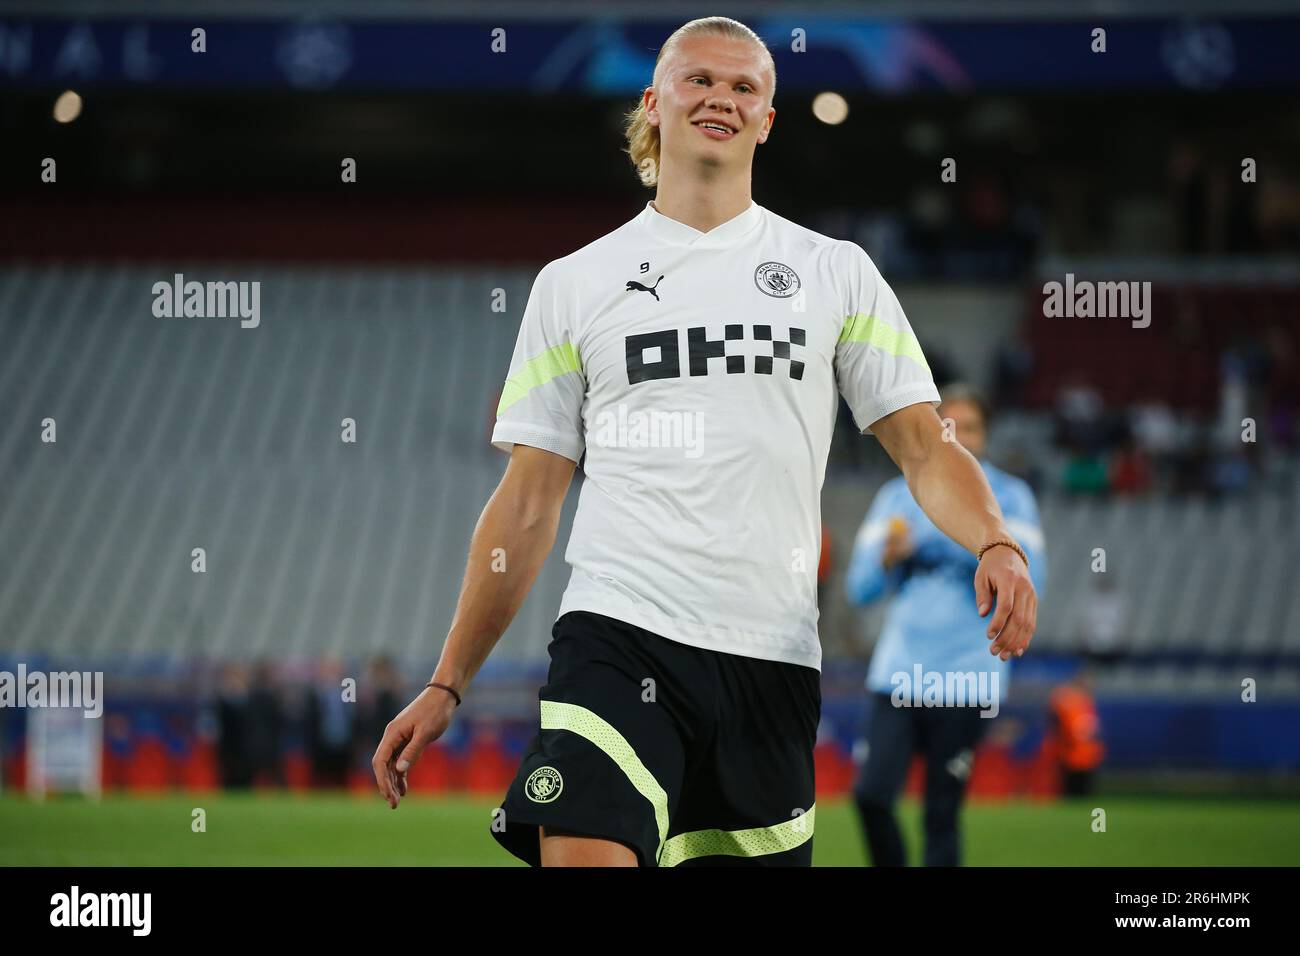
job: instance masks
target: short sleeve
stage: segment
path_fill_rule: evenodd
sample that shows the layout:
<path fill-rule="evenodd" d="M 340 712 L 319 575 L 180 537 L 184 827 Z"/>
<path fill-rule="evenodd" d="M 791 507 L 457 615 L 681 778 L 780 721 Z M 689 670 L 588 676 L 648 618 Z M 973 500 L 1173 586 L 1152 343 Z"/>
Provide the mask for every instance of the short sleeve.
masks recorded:
<path fill-rule="evenodd" d="M 581 412 L 587 385 L 574 333 L 573 310 L 551 263 L 544 267 L 533 284 L 520 327 L 506 382 L 503 387 L 491 440 L 494 446 L 508 453 L 516 443 L 552 451 L 576 462 L 581 459 L 585 446 Z"/>
<path fill-rule="evenodd" d="M 859 429 L 867 433 L 875 421 L 906 406 L 924 402 L 938 404 L 939 395 L 921 348 L 895 295 L 864 250 L 853 242 L 843 241 L 837 251 L 841 258 L 837 268 L 847 288 L 842 304 L 844 321 L 835 354 L 837 385 L 850 408 Z"/>

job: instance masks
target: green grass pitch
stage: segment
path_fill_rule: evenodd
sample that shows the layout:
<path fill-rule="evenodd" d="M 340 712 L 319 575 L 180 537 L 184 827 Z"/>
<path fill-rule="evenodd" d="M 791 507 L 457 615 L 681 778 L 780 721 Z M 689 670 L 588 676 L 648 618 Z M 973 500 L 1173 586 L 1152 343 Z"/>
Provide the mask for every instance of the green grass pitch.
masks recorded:
<path fill-rule="evenodd" d="M 65 796 L 37 804 L 15 794 L 0 796 L 0 865 L 114 866 L 119 865 L 439 865 L 462 866 L 518 865 L 487 833 L 494 802 L 463 798 L 409 798 L 393 812 L 376 796 L 259 794 L 172 795 L 155 797 L 107 796 L 99 802 Z M 969 865 L 1295 865 L 1300 862 L 1300 806 L 1282 801 L 1099 797 L 1083 802 L 970 803 L 964 814 L 964 848 Z M 865 858 L 852 806 L 841 798 L 818 805 L 814 862 L 826 866 L 861 866 Z M 904 801 L 900 811 L 913 862 L 919 855 L 920 815 L 917 803 Z M 206 812 L 207 832 L 191 832 L 191 812 L 201 806 Z M 1106 833 L 1092 831 L 1092 808 L 1106 810 Z"/>

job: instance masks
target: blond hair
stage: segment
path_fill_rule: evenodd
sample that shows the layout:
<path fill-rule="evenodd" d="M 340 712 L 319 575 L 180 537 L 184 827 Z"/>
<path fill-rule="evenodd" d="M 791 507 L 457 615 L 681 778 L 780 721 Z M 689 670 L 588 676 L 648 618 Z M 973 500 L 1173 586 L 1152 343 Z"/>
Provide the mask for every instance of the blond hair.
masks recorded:
<path fill-rule="evenodd" d="M 683 25 L 668 38 L 661 47 L 656 58 L 652 85 L 657 86 L 660 79 L 660 68 L 668 52 L 684 39 L 700 36 L 715 36 L 752 42 L 760 46 L 772 78 L 772 84 L 768 101 L 770 105 L 775 93 L 776 71 L 771 52 L 761 38 L 743 23 L 727 17 L 713 16 L 693 20 Z M 636 107 L 627 113 L 625 120 L 626 151 L 643 185 L 651 188 L 657 184 L 660 162 L 660 129 L 648 122 L 643 95 Z"/>

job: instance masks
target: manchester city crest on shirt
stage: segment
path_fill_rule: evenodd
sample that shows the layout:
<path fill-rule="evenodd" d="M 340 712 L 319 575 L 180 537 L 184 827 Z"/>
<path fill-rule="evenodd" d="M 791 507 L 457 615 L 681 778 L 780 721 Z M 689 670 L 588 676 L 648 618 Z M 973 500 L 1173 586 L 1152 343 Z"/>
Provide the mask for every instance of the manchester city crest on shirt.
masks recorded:
<path fill-rule="evenodd" d="M 779 262 L 769 261 L 758 266 L 755 272 L 755 282 L 760 291 L 768 295 L 779 298 L 786 298 L 795 294 L 800 289 L 800 281 L 793 269 Z"/>
<path fill-rule="evenodd" d="M 527 797 L 534 802 L 543 803 L 551 802 L 559 796 L 563 788 L 563 781 L 559 771 L 549 765 L 534 770 L 527 779 L 524 786 L 524 790 Z"/>

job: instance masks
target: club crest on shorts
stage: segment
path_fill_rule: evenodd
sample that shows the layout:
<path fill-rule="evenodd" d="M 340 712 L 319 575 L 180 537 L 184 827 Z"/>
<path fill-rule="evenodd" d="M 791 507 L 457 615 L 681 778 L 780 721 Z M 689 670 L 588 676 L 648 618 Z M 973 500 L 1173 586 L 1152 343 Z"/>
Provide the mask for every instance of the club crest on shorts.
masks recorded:
<path fill-rule="evenodd" d="M 760 291 L 768 295 L 779 298 L 786 298 L 795 294 L 800 289 L 800 280 L 794 270 L 779 262 L 769 261 L 758 266 L 755 273 L 755 282 Z"/>
<path fill-rule="evenodd" d="M 554 767 L 545 766 L 537 769 L 530 774 L 525 783 L 524 790 L 527 797 L 531 800 L 538 803 L 546 803 L 555 800 L 560 794 L 563 788 L 563 781 L 560 773 Z"/>

